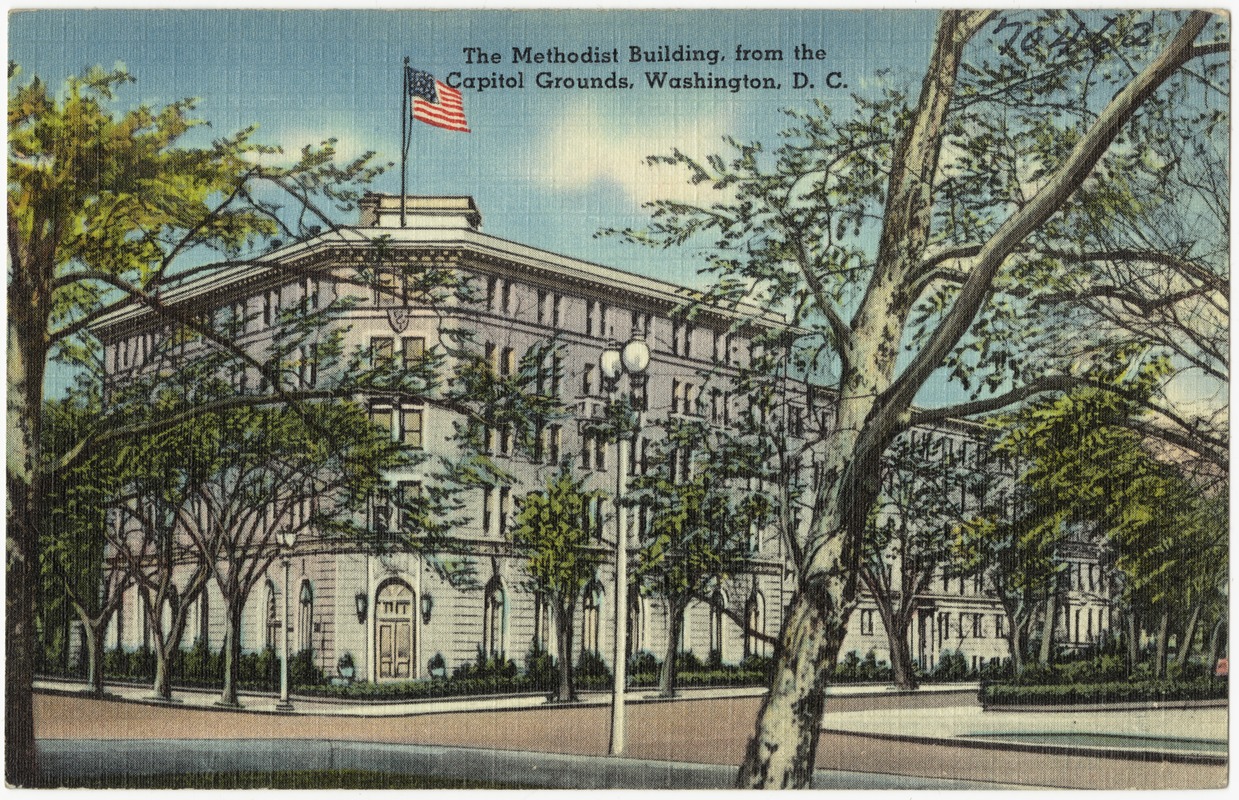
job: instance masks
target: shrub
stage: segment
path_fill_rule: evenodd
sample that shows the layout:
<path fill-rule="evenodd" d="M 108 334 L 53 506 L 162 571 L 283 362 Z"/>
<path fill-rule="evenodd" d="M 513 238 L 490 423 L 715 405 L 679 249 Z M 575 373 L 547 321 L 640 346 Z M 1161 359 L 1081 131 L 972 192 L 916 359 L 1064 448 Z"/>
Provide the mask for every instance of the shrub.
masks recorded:
<path fill-rule="evenodd" d="M 453 671 L 452 678 L 457 679 L 473 679 L 490 680 L 515 678 L 518 671 L 514 662 L 509 659 L 504 659 L 496 655 L 486 655 L 479 646 L 474 662 L 460 665 Z"/>
<path fill-rule="evenodd" d="M 575 666 L 574 675 L 582 681 L 584 685 L 592 685 L 590 679 L 605 681 L 611 679 L 611 672 L 598 652 L 590 651 L 582 651 Z"/>
<path fill-rule="evenodd" d="M 966 680 L 973 676 L 967 659 L 959 649 L 952 652 L 944 652 L 937 664 L 932 674 L 934 679 L 942 681 L 959 681 Z"/>
<path fill-rule="evenodd" d="M 1227 681 L 1208 678 L 1194 681 L 1129 681 L 1083 684 L 1022 685 L 1013 683 L 983 685 L 979 698 L 984 706 L 1019 705 L 1044 706 L 1138 702 L 1172 702 L 1192 700 L 1223 699 L 1228 696 Z"/>
<path fill-rule="evenodd" d="M 634 653 L 629 657 L 628 664 L 628 669 L 630 673 L 636 674 L 657 673 L 660 667 L 660 663 L 654 654 L 646 650 L 641 650 Z"/>
<path fill-rule="evenodd" d="M 557 669 L 555 660 L 543 649 L 534 644 L 532 645 L 526 658 L 526 665 L 525 674 L 535 685 L 544 690 L 549 691 L 557 685 Z"/>
<path fill-rule="evenodd" d="M 683 651 L 676 654 L 675 668 L 677 673 L 702 671 L 703 664 L 693 651 Z"/>
<path fill-rule="evenodd" d="M 313 649 L 304 649 L 289 657 L 289 685 L 298 687 L 318 685 L 325 682 L 324 672 L 315 664 Z"/>

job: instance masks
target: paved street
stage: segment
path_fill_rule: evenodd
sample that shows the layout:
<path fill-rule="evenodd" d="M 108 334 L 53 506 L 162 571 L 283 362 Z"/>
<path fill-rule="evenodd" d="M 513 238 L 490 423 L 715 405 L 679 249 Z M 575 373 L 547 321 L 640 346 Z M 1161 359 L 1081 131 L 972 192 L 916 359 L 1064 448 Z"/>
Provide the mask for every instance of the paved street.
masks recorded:
<path fill-rule="evenodd" d="M 274 714 L 216 710 L 187 703 L 159 706 L 68 695 L 36 695 L 36 729 L 41 740 L 314 740 L 479 749 L 483 751 L 522 751 L 581 756 L 606 756 L 609 710 L 602 704 L 485 710 L 441 710 L 435 713 L 370 715 L 363 706 L 354 714 Z M 1104 748 L 1095 754 L 1067 754 L 1033 746 L 992 746 L 983 741 L 958 738 L 970 733 L 957 725 L 935 737 L 920 735 L 941 728 L 945 719 L 991 721 L 978 711 L 970 693 L 934 693 L 839 696 L 831 699 L 817 758 L 818 769 L 893 776 L 1069 788 L 1215 788 L 1226 785 L 1226 766 L 1217 760 L 1168 761 L 1154 752 L 1123 755 Z M 716 696 L 630 706 L 627 758 L 706 765 L 738 764 L 761 698 Z M 1226 708 L 1164 712 L 1162 719 L 1146 723 L 1171 727 L 1163 736 L 1210 735 L 1220 729 L 1224 741 Z M 1033 720 L 1047 715 L 1025 716 L 1007 723 L 1017 733 L 1038 732 Z M 907 786 L 894 778 L 888 778 L 890 789 Z M 1064 716 L 1064 722 L 1088 717 L 1087 713 Z"/>

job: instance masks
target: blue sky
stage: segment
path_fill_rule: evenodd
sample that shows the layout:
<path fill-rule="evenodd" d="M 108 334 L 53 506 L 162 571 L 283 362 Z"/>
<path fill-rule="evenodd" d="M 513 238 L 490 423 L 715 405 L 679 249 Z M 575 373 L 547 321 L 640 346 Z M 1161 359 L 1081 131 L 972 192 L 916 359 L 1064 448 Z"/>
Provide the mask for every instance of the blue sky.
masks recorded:
<path fill-rule="evenodd" d="M 346 156 L 373 149 L 386 161 L 399 161 L 400 62 L 407 54 L 412 64 L 443 79 L 455 71 L 468 76 L 525 73 L 525 90 L 464 91 L 471 134 L 454 133 L 419 124 L 414 127 L 409 168 L 410 194 L 470 194 L 478 201 L 488 233 L 680 283 L 694 283 L 697 264 L 691 251 L 655 252 L 592 236 L 601 227 L 639 225 L 646 217 L 639 204 L 655 197 L 690 195 L 680 175 L 642 165 L 643 156 L 678 148 L 699 156 L 722 150 L 724 134 L 773 146 L 784 123 L 779 108 L 805 106 L 819 94 L 846 113 L 850 91 L 864 91 L 880 70 L 915 81 L 927 58 L 935 19 L 933 12 L 749 11 L 91 11 L 45 10 L 10 15 L 10 60 L 54 84 L 88 66 L 124 63 L 139 82 L 125 90 L 120 103 L 162 104 L 186 96 L 201 98 L 200 112 L 220 134 L 258 123 L 260 140 L 294 150 L 308 142 L 336 136 Z M 740 91 L 652 90 L 645 86 L 645 69 L 773 77 L 783 85 L 779 90 Z M 512 64 L 512 48 L 583 50 L 590 46 L 620 49 L 618 64 L 574 66 Z M 717 64 L 630 64 L 629 46 L 719 49 L 727 59 Z M 613 91 L 540 89 L 533 85 L 538 72 L 548 70 L 563 76 L 609 76 L 613 70 L 638 84 L 634 89 Z M 794 69 L 821 83 L 828 72 L 838 71 L 850 89 L 831 92 L 791 88 Z M 753 50 L 782 49 L 784 62 L 741 63 L 734 60 L 737 44 Z M 463 47 L 501 53 L 501 65 L 467 65 Z M 802 43 L 827 52 L 824 61 L 795 61 L 793 49 Z M 376 190 L 398 192 L 399 170 L 380 177 Z"/>

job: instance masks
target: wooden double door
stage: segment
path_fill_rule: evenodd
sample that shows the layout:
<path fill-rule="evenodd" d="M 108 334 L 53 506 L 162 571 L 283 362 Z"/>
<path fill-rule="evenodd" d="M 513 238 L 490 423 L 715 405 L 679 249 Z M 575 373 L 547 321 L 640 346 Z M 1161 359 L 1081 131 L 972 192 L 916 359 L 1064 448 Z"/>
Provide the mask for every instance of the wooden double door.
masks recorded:
<path fill-rule="evenodd" d="M 403 582 L 397 581 L 385 584 L 380 588 L 376 598 L 375 636 L 377 671 L 377 680 L 407 680 L 415 677 L 416 653 L 415 596 L 411 588 Z"/>

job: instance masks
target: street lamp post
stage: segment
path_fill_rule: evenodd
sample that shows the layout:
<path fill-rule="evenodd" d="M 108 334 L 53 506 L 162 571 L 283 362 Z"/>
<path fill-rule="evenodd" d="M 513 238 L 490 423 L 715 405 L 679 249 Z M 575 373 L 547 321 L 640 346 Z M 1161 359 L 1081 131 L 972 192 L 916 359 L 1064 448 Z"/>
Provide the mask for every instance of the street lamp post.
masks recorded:
<path fill-rule="evenodd" d="M 291 552 L 295 544 L 297 534 L 292 528 L 283 528 L 276 534 L 280 548 L 284 573 L 283 623 L 282 625 L 280 699 L 275 709 L 283 711 L 293 711 L 293 706 L 289 699 L 289 603 Z"/>
<path fill-rule="evenodd" d="M 650 353 L 642 332 L 635 326 L 631 338 L 621 349 L 613 340 L 600 356 L 600 371 L 609 394 L 614 398 L 620 376 L 625 373 L 629 376 L 630 397 L 636 416 L 632 437 L 625 432 L 617 436 L 617 471 L 615 504 L 617 525 L 615 557 L 616 590 L 613 604 L 615 617 L 610 755 L 622 755 L 625 741 L 625 700 L 627 633 L 626 625 L 628 584 L 627 571 L 627 514 L 622 502 L 627 492 L 627 475 L 630 459 L 635 459 L 633 441 L 641 427 L 646 373 L 650 359 Z"/>

